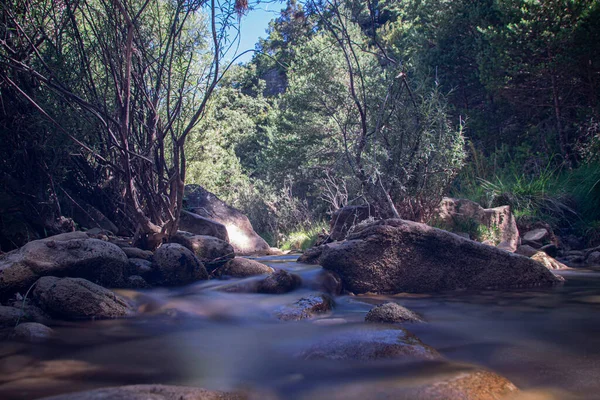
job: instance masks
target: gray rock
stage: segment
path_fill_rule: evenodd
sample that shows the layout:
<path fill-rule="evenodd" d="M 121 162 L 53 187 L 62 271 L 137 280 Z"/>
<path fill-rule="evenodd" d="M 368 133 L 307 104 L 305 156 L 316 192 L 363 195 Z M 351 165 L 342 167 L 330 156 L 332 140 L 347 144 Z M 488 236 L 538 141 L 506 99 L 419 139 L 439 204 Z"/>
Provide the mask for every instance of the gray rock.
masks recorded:
<path fill-rule="evenodd" d="M 326 359 L 341 361 L 345 360 L 362 361 L 370 361 L 386 359 L 419 360 L 437 360 L 443 358 L 436 350 L 424 344 L 416 337 L 400 327 L 391 328 L 375 325 L 368 325 L 360 327 L 354 326 L 332 332 L 321 337 L 318 342 L 312 345 L 307 349 L 299 353 L 300 358 L 308 360 Z"/>
<path fill-rule="evenodd" d="M 240 392 L 230 392 L 212 391 L 198 388 L 178 386 L 158 385 L 133 385 L 131 386 L 126 386 L 96 389 L 89 391 L 70 393 L 50 397 L 46 397 L 42 400 L 245 400 L 249 399 L 247 394 Z"/>
<path fill-rule="evenodd" d="M 41 308 L 54 318 L 71 320 L 96 318 L 100 319 L 124 317 L 133 313 L 133 307 L 123 298 L 111 291 L 84 279 L 78 278 L 60 278 L 47 276 L 39 279 L 33 291 L 33 299 Z"/>
<path fill-rule="evenodd" d="M 517 248 L 517 249 L 516 253 L 527 257 L 531 257 L 539 252 L 538 251 L 538 250 L 528 245 L 522 245 Z"/>
<path fill-rule="evenodd" d="M 19 319 L 23 320 L 24 312 L 20 308 L 7 306 L 0 306 L 0 328 L 15 326 Z"/>
<path fill-rule="evenodd" d="M 133 276 L 129 276 L 126 280 L 126 284 L 128 288 L 135 289 L 143 289 L 150 288 L 150 286 L 143 277 L 142 277 L 138 275 L 131 275 Z"/>
<path fill-rule="evenodd" d="M 243 278 L 253 276 L 273 273 L 274 269 L 259 262 L 249 259 L 236 257 L 217 269 L 213 271 L 212 275 L 216 277 L 224 277 Z"/>
<path fill-rule="evenodd" d="M 269 244 L 255 232 L 249 220 L 243 213 L 220 200 L 217 196 L 198 185 L 186 185 L 185 189 L 186 193 L 185 205 L 187 209 L 196 214 L 215 221 L 224 225 L 227 231 L 229 240 L 237 255 L 269 254 L 271 252 Z"/>
<path fill-rule="evenodd" d="M 600 251 L 594 251 L 589 254 L 586 259 L 586 263 L 589 265 L 591 265 L 595 266 L 600 265 Z"/>
<path fill-rule="evenodd" d="M 229 237 L 225 225 L 213 220 L 188 211 L 183 210 L 181 214 L 180 225 L 179 224 L 180 230 L 189 232 L 195 235 L 212 236 L 227 242 L 229 242 Z"/>
<path fill-rule="evenodd" d="M 17 339 L 30 342 L 37 343 L 45 341 L 49 339 L 54 335 L 54 331 L 50 328 L 42 324 L 33 322 L 27 322 L 25 323 L 21 323 L 14 329 L 13 333 L 13 337 Z"/>
<path fill-rule="evenodd" d="M 133 275 L 146 276 L 152 273 L 152 262 L 142 259 L 134 258 L 130 258 L 128 262 L 129 266 L 129 273 Z"/>
<path fill-rule="evenodd" d="M 84 239 L 78 238 L 72 239 L 71 235 L 78 237 L 83 233 L 73 232 L 51 238 L 29 242 L 21 248 L 0 257 L 0 297 L 6 298 L 17 292 L 24 294 L 27 290 L 40 276 L 58 276 L 81 277 L 104 286 L 113 287 L 120 286 L 123 282 L 123 277 L 127 267 L 127 258 L 124 252 L 116 245 L 96 239 Z"/>
<path fill-rule="evenodd" d="M 325 314 L 331 311 L 334 303 L 332 298 L 327 295 L 319 295 L 315 296 L 310 296 L 304 297 L 291 305 L 280 308 L 282 309 L 277 310 L 275 314 L 278 319 L 285 321 L 297 321 L 311 318 L 318 314 Z"/>
<path fill-rule="evenodd" d="M 184 285 L 200 280 L 208 279 L 208 274 L 205 267 L 189 249 L 177 243 L 170 243 L 163 245 L 157 249 L 153 257 L 152 272 L 149 277 L 150 283 L 157 285 L 173 286 Z"/>
<path fill-rule="evenodd" d="M 415 313 L 395 303 L 389 302 L 374 307 L 369 311 L 365 317 L 365 322 L 386 323 L 418 322 L 423 322 L 423 320 Z"/>
<path fill-rule="evenodd" d="M 256 290 L 258 293 L 273 294 L 282 294 L 290 292 L 301 286 L 302 280 L 298 275 L 283 270 L 279 270 L 265 278 L 258 283 Z"/>
<path fill-rule="evenodd" d="M 538 228 L 540 229 L 535 229 L 524 234 L 522 238 L 524 243 L 525 242 L 531 242 L 538 243 L 543 241 L 543 240 L 549 236 L 549 231 L 543 228 Z"/>
<path fill-rule="evenodd" d="M 188 232 L 180 231 L 170 239 L 171 242 L 180 244 L 192 251 L 196 256 L 205 266 L 207 270 L 211 271 L 226 263 L 235 257 L 235 253 L 233 247 L 227 242 L 212 236 L 194 235 Z"/>
<path fill-rule="evenodd" d="M 556 276 L 542 265 L 528 258 L 474 242 L 445 231 L 414 222 L 395 219 L 375 222 L 361 227 L 348 236 L 346 241 L 327 244 L 311 251 L 311 259 L 317 261 L 326 269 L 336 272 L 341 278 L 345 289 L 354 293 L 393 293 L 406 292 L 419 293 L 445 290 L 551 286 L 562 282 L 563 278 Z"/>

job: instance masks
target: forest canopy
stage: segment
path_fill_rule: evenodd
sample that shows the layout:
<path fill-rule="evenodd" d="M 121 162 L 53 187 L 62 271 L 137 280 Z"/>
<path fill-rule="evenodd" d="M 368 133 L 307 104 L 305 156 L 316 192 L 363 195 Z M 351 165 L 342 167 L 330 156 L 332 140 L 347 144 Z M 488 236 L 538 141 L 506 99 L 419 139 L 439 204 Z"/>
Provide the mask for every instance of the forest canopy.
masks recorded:
<path fill-rule="evenodd" d="M 135 233 L 139 242 L 150 248 L 178 229 L 186 182 L 200 184 L 247 214 L 257 230 L 274 245 L 281 245 L 295 233 L 313 230 L 335 210 L 347 205 L 370 204 L 378 215 L 429 222 L 443 195 L 468 197 L 486 206 L 509 204 L 523 222 L 539 219 L 552 222 L 556 228 L 581 235 L 598 229 L 600 217 L 600 104 L 600 2 L 591 0 L 377 1 L 330 0 L 288 1 L 269 27 L 249 63 L 236 63 L 237 23 L 260 4 L 237 1 L 136 0 L 24 1 L 2 2 L 0 30 L 1 170 L 0 209 L 18 208 L 39 234 L 56 228 L 57 218 L 97 209 L 124 232 Z M 2 229 L 14 231 L 15 221 L 4 218 Z M 2 249 L 14 247 L 18 237 L 2 244 Z"/>

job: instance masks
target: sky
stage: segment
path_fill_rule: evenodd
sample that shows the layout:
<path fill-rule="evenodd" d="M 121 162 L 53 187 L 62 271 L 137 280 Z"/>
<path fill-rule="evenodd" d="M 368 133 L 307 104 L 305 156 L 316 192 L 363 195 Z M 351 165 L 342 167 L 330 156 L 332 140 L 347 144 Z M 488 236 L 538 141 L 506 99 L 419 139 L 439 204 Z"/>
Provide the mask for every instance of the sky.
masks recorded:
<path fill-rule="evenodd" d="M 255 45 L 258 41 L 259 37 L 266 38 L 266 29 L 267 31 L 269 21 L 279 16 L 281 10 L 285 5 L 279 2 L 272 3 L 260 4 L 254 9 L 248 12 L 249 13 L 241 18 L 241 37 L 239 47 L 238 54 L 249 49 L 254 49 Z M 246 62 L 251 60 L 253 53 L 249 52 L 238 59 L 238 62 Z"/>

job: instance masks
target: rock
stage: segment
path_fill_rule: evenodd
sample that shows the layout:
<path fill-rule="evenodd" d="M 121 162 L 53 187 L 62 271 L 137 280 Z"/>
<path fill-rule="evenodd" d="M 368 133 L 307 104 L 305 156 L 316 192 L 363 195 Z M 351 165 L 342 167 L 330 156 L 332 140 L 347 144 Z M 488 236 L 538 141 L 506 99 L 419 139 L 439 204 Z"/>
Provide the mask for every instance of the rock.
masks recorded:
<path fill-rule="evenodd" d="M 153 256 L 152 252 L 148 250 L 143 250 L 139 248 L 135 247 L 123 247 L 122 249 L 128 258 L 132 259 L 132 258 L 145 260 L 147 261 L 151 261 Z"/>
<path fill-rule="evenodd" d="M 583 250 L 585 246 L 585 241 L 583 238 L 575 236 L 576 235 L 567 235 L 562 237 L 561 238 L 561 247 L 563 247 L 569 250 Z"/>
<path fill-rule="evenodd" d="M 278 319 L 285 321 L 296 321 L 313 318 L 316 314 L 324 314 L 332 310 L 334 302 L 330 296 L 324 295 L 318 295 L 316 296 L 308 296 L 302 298 L 293 304 L 277 310 L 275 314 Z"/>
<path fill-rule="evenodd" d="M 179 243 L 192 251 L 205 266 L 208 271 L 212 271 L 235 257 L 235 253 L 233 247 L 227 242 L 212 236 L 194 235 L 187 232 L 180 231 L 169 240 L 173 243 Z"/>
<path fill-rule="evenodd" d="M 528 245 L 522 245 L 517 248 L 516 254 L 522 255 L 526 257 L 531 257 L 539 252 L 538 251 L 538 250 Z"/>
<path fill-rule="evenodd" d="M 445 290 L 551 286 L 562 282 L 564 278 L 556 276 L 546 268 L 531 259 L 468 240 L 448 232 L 415 222 L 393 219 L 376 222 L 360 227 L 343 242 L 336 242 L 321 246 L 315 250 L 311 257 L 319 262 L 324 268 L 337 273 L 341 278 L 345 289 L 356 294 L 365 293 L 433 292 Z"/>
<path fill-rule="evenodd" d="M 537 244 L 542 243 L 544 239 L 548 238 L 550 234 L 547 230 L 543 228 L 538 228 L 540 229 L 535 229 L 531 231 L 530 231 L 523 235 L 523 243 L 530 243 Z"/>
<path fill-rule="evenodd" d="M 30 342 L 37 343 L 45 341 L 49 339 L 54 335 L 54 331 L 50 328 L 42 324 L 33 322 L 28 322 L 24 323 L 20 323 L 14 330 L 12 336 L 17 339 Z"/>
<path fill-rule="evenodd" d="M 67 241 L 77 239 L 90 239 L 89 235 L 85 232 L 81 231 L 75 231 L 71 232 L 67 232 L 47 237 L 41 240 L 48 241 Z"/>
<path fill-rule="evenodd" d="M 217 269 L 213 271 L 212 275 L 216 277 L 224 277 L 243 278 L 257 275 L 270 274 L 274 272 L 274 269 L 259 262 L 249 259 L 236 257 Z"/>
<path fill-rule="evenodd" d="M 312 289 L 320 291 L 332 295 L 341 295 L 343 288 L 341 278 L 336 274 L 330 271 L 325 270 L 321 270 L 317 275 L 314 281 L 307 286 Z"/>
<path fill-rule="evenodd" d="M 386 323 L 418 322 L 423 322 L 423 320 L 415 313 L 395 303 L 389 302 L 374 307 L 369 311 L 365 317 L 365 322 Z"/>
<path fill-rule="evenodd" d="M 144 278 L 138 275 L 131 275 L 133 276 L 129 276 L 126 280 L 126 286 L 127 288 L 136 289 L 143 289 L 150 288 L 150 285 L 146 282 Z"/>
<path fill-rule="evenodd" d="M 599 265 L 600 265 L 600 251 L 596 251 L 589 253 L 586 259 L 586 264 L 594 266 Z"/>
<path fill-rule="evenodd" d="M 196 185 L 186 185 L 186 195 L 185 204 L 186 208 L 194 213 L 203 217 L 208 218 L 224 225 L 228 233 L 229 241 L 238 255 L 268 254 L 270 250 L 269 244 L 254 231 L 250 222 L 246 216 L 238 210 L 226 204 L 217 197 L 200 186 Z"/>
<path fill-rule="evenodd" d="M 515 252 L 519 243 L 519 232 L 514 216 L 511 211 L 509 206 L 503 206 L 487 209 L 485 209 L 475 202 L 465 199 L 444 198 L 438 208 L 437 214 L 434 218 L 436 224 L 446 230 L 453 232 L 458 232 L 480 242 L 488 241 L 492 244 L 506 251 Z"/>
<path fill-rule="evenodd" d="M 517 387 L 505 378 L 492 372 L 481 370 L 466 370 L 462 367 L 449 370 L 442 374 L 426 377 L 418 375 L 413 379 L 391 379 L 353 380 L 341 385 L 331 386 L 322 386 L 306 393 L 299 398 L 303 400 L 355 400 L 372 399 L 417 400 L 454 400 L 458 399 L 473 400 L 495 400 L 509 398 L 518 392 Z"/>
<path fill-rule="evenodd" d="M 330 222 L 330 228 L 329 241 L 340 241 L 345 239 L 348 232 L 353 226 L 371 217 L 376 217 L 376 212 L 374 207 L 369 205 L 358 205 L 356 206 L 346 206 L 337 210 L 332 214 Z"/>
<path fill-rule="evenodd" d="M 353 326 L 344 329 L 336 330 L 321 337 L 318 342 L 300 353 L 299 357 L 306 360 L 315 360 L 324 359 L 341 361 L 345 360 L 360 361 L 370 361 L 386 359 L 419 360 L 437 360 L 443 358 L 437 351 L 421 342 L 418 338 L 401 328 L 391 328 L 378 325 L 368 325 L 359 327 Z"/>
<path fill-rule="evenodd" d="M 302 280 L 298 275 L 282 270 L 278 270 L 272 274 L 260 281 L 259 281 L 256 289 L 258 293 L 273 294 L 281 294 L 290 292 L 301 286 Z"/>
<path fill-rule="evenodd" d="M 247 394 L 243 393 L 214 391 L 191 387 L 160 385 L 133 385 L 129 386 L 124 386 L 98 389 L 87 391 L 72 393 L 68 393 L 56 396 L 46 397 L 42 400 L 246 400 L 250 398 Z"/>
<path fill-rule="evenodd" d="M 559 250 L 556 244 L 551 243 L 541 247 L 540 250 L 544 252 L 550 256 L 551 257 L 556 258 L 558 255 Z"/>
<path fill-rule="evenodd" d="M 297 260 L 297 262 L 307 264 L 319 264 L 319 260 L 322 253 L 322 249 L 321 246 L 317 246 L 319 247 L 313 247 L 306 250 Z M 326 247 L 327 245 L 326 243 L 325 245 L 321 245 Z"/>
<path fill-rule="evenodd" d="M 131 275 L 148 276 L 152 271 L 152 262 L 142 259 L 134 258 L 130 258 L 128 262 L 129 268 L 129 272 Z"/>
<path fill-rule="evenodd" d="M 19 319 L 24 320 L 23 316 L 24 312 L 20 308 L 7 306 L 0 306 L 0 328 L 15 326 Z"/>
<path fill-rule="evenodd" d="M 180 224 L 179 226 L 182 231 L 186 231 L 197 235 L 212 236 L 225 241 L 229 242 L 229 237 L 225 225 L 211 219 L 183 210 L 181 214 Z"/>
<path fill-rule="evenodd" d="M 530 257 L 531 259 L 540 263 L 550 270 L 570 269 L 566 265 L 558 261 L 542 251 L 540 251 Z"/>
<path fill-rule="evenodd" d="M 152 271 L 149 275 L 150 283 L 157 285 L 171 286 L 184 285 L 200 280 L 204 280 L 208 279 L 208 274 L 205 267 L 189 249 L 177 243 L 162 244 L 156 251 L 153 258 Z"/>
<path fill-rule="evenodd" d="M 21 248 L 0 257 L 0 296 L 5 298 L 17 292 L 25 293 L 30 286 L 41 276 L 58 276 L 81 277 L 104 286 L 115 287 L 122 285 L 124 273 L 128 265 L 125 253 L 116 245 L 96 239 L 71 238 L 72 234 L 78 237 L 83 233 L 72 232 L 56 237 L 29 242 Z"/>
<path fill-rule="evenodd" d="M 54 318 L 71 320 L 92 318 L 97 319 L 115 318 L 122 317 L 132 314 L 133 310 L 126 300 L 107 289 L 81 278 L 60 278 L 48 276 L 39 279 L 33 291 L 33 299 L 40 307 Z"/>

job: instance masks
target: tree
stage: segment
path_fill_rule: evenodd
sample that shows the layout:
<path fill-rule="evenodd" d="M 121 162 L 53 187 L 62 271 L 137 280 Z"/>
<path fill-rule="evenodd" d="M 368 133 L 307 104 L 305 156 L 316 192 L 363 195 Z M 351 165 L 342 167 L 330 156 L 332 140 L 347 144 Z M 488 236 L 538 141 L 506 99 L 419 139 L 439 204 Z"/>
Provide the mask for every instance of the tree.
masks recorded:
<path fill-rule="evenodd" d="M 1 54 L 3 83 L 17 92 L 55 126 L 56 130 L 67 136 L 87 152 L 87 161 L 105 168 L 107 182 L 112 182 L 123 192 L 125 213 L 131 215 L 137 227 L 137 242 L 153 249 L 166 237 L 177 231 L 182 205 L 186 172 L 185 141 L 205 114 L 207 103 L 223 74 L 222 58 L 231 39 L 228 34 L 235 17 L 247 7 L 247 2 L 241 0 L 219 3 L 213 1 L 116 0 L 111 2 L 90 0 L 57 2 L 41 0 L 34 3 L 6 2 L 2 5 L 4 39 Z M 91 119 L 98 138 L 93 143 L 81 140 L 58 122 L 35 97 L 27 93 L 19 82 L 12 79 L 14 75 L 27 77 L 38 83 L 45 94 L 65 103 L 82 118 Z M 203 10 L 209 14 L 203 21 Z"/>

